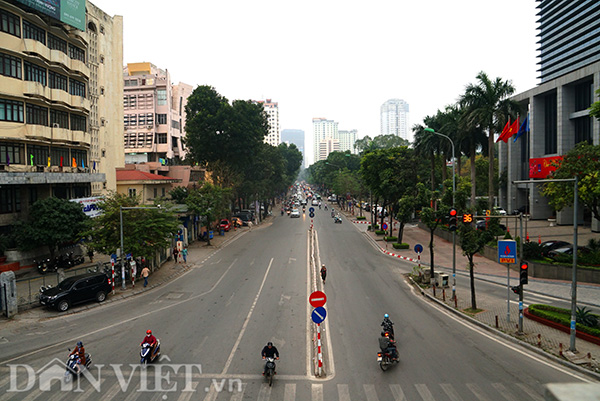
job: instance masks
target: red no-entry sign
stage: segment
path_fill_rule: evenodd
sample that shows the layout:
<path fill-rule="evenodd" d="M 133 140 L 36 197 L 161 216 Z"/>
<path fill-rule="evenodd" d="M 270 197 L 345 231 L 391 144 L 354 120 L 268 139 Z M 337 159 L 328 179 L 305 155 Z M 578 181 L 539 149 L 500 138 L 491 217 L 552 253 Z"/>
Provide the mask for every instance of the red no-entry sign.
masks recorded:
<path fill-rule="evenodd" d="M 326 294 L 321 291 L 314 291 L 309 297 L 309 299 L 310 305 L 316 308 L 321 307 L 326 303 L 326 298 L 327 300 Z"/>

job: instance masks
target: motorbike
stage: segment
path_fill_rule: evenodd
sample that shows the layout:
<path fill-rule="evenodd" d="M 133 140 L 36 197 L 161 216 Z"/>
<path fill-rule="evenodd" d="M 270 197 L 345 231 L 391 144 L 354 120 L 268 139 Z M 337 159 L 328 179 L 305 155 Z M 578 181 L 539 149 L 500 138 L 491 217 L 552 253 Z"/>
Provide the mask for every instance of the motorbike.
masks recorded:
<path fill-rule="evenodd" d="M 377 357 L 377 361 L 382 371 L 386 371 L 391 365 L 395 363 L 399 363 L 399 359 L 397 358 L 393 358 L 392 354 L 388 352 L 387 351 L 382 351 L 378 352 Z"/>
<path fill-rule="evenodd" d="M 50 258 L 46 258 L 36 262 L 37 266 L 37 269 L 40 274 L 44 274 L 48 272 L 54 271 L 56 270 L 55 265 Z"/>
<path fill-rule="evenodd" d="M 288 209 L 287 212 L 288 217 L 291 213 L 291 210 Z"/>
<path fill-rule="evenodd" d="M 342 221 L 342 220 L 340 216 L 335 216 L 334 219 L 334 223 L 340 223 L 341 225 Z"/>
<path fill-rule="evenodd" d="M 157 339 L 157 343 L 155 348 L 152 353 L 152 346 L 146 343 L 142 344 L 140 354 L 141 359 L 140 364 L 146 365 L 155 361 L 160 355 L 160 341 L 161 340 Z"/>
<path fill-rule="evenodd" d="M 394 332 L 393 323 L 390 321 L 389 323 L 385 322 L 382 323 L 383 329 L 385 336 L 391 338 L 389 339 L 394 340 Z"/>
<path fill-rule="evenodd" d="M 335 213 L 333 209 L 332 209 L 331 213 L 331 217 L 334 218 L 335 217 Z"/>
<path fill-rule="evenodd" d="M 267 357 L 266 359 L 265 372 L 264 374 L 265 378 L 269 384 L 269 386 L 272 386 L 273 378 L 276 373 L 275 372 L 275 366 L 276 368 L 275 362 L 275 358 L 271 357 Z"/>
<path fill-rule="evenodd" d="M 281 216 L 285 215 L 284 214 L 284 210 L 282 208 L 281 212 Z"/>
<path fill-rule="evenodd" d="M 66 368 L 64 376 L 66 382 L 68 382 L 74 377 L 79 377 L 84 369 L 88 369 L 91 365 L 92 361 L 90 354 L 87 353 L 85 354 L 86 360 L 85 366 L 81 364 L 81 360 L 78 354 L 73 354 L 69 356 L 65 364 Z"/>

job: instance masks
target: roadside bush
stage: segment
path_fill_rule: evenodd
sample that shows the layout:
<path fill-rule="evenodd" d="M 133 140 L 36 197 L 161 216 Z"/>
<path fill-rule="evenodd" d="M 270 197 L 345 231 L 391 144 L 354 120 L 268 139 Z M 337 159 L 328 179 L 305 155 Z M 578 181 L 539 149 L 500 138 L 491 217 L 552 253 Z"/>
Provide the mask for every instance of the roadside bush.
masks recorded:
<path fill-rule="evenodd" d="M 357 215 L 356 220 L 366 220 L 366 216 L 358 216 Z"/>
<path fill-rule="evenodd" d="M 595 328 L 598 324 L 598 318 L 586 307 L 581 308 L 577 306 L 576 315 L 576 322 L 588 327 Z"/>
<path fill-rule="evenodd" d="M 382 230 L 377 230 L 375 231 L 376 235 L 385 235 L 386 233 L 386 231 Z"/>
<path fill-rule="evenodd" d="M 511 233 L 507 231 L 504 236 L 504 237 L 505 240 L 509 240 L 513 239 L 511 234 L 509 234 Z"/>
<path fill-rule="evenodd" d="M 370 231 L 373 230 L 377 230 L 379 229 L 379 225 L 377 224 L 373 225 L 368 225 L 368 228 L 366 228 Z"/>
<path fill-rule="evenodd" d="M 394 243 L 392 244 L 394 249 L 409 249 L 409 244 L 405 243 Z"/>
<path fill-rule="evenodd" d="M 397 236 L 384 236 L 384 241 L 390 242 L 395 241 L 397 241 Z"/>
<path fill-rule="evenodd" d="M 570 310 L 541 304 L 533 304 L 529 306 L 529 312 L 533 315 L 538 316 L 562 325 L 566 327 L 570 327 Z M 598 337 L 600 337 L 600 329 L 586 326 L 580 323 L 576 322 L 576 329 L 582 332 Z M 598 319 L 600 316 L 591 314 Z"/>
<path fill-rule="evenodd" d="M 536 242 L 525 242 L 523 245 L 523 257 L 528 260 L 535 260 L 542 259 L 542 249 L 541 245 Z"/>

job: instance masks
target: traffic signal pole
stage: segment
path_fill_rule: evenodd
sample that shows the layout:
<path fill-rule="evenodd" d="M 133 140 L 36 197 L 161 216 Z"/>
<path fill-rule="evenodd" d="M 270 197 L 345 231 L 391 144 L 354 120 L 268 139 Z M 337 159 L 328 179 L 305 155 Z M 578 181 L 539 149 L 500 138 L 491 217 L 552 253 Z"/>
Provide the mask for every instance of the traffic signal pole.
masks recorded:
<path fill-rule="evenodd" d="M 519 276 L 520 285 L 519 298 L 519 311 L 518 330 L 518 334 L 523 334 L 523 301 L 524 287 Z M 519 265 L 522 269 L 523 257 L 523 245 L 524 241 L 523 232 L 523 214 L 521 213 L 519 214 L 520 230 L 520 248 L 519 252 L 520 258 L 520 263 Z M 521 274 L 521 270 L 519 273 Z"/>

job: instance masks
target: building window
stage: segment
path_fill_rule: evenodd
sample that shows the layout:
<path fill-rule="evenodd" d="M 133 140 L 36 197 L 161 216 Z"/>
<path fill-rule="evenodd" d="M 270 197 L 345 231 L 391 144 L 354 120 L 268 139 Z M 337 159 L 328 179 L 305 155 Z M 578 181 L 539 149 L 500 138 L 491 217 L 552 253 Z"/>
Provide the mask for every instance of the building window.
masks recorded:
<path fill-rule="evenodd" d="M 69 127 L 69 116 L 67 112 L 56 110 L 52 110 L 51 108 L 50 113 L 50 123 L 51 127 L 54 127 L 54 124 L 58 124 L 59 127 L 68 129 Z"/>
<path fill-rule="evenodd" d="M 158 192 L 158 188 L 154 188 L 153 191 L 154 189 L 153 193 L 154 191 L 154 198 L 157 198 Z"/>
<path fill-rule="evenodd" d="M 62 166 L 64 165 L 69 166 L 72 164 L 69 160 L 69 152 L 68 148 L 52 147 L 51 152 L 51 165 L 58 166 Z"/>
<path fill-rule="evenodd" d="M 167 114 L 156 114 L 156 123 L 159 125 L 163 125 L 167 124 Z"/>
<path fill-rule="evenodd" d="M 165 197 L 165 189 L 163 186 L 162 191 L 162 197 Z"/>
<path fill-rule="evenodd" d="M 125 80 L 124 82 L 124 86 L 137 86 L 138 84 L 138 80 L 136 79 L 132 79 L 128 80 Z"/>
<path fill-rule="evenodd" d="M 47 165 L 47 162 L 49 154 L 49 148 L 45 146 L 27 145 L 27 155 L 28 153 L 26 164 L 37 165 Z"/>
<path fill-rule="evenodd" d="M 0 31 L 10 34 L 14 36 L 21 37 L 20 20 L 18 16 L 0 8 Z"/>
<path fill-rule="evenodd" d="M 48 84 L 50 88 L 55 89 L 59 89 L 68 92 L 68 80 L 67 76 L 61 74 L 53 71 L 49 71 L 48 74 Z"/>
<path fill-rule="evenodd" d="M 136 197 L 136 189 L 134 188 L 128 188 L 128 193 L 130 197 Z"/>
<path fill-rule="evenodd" d="M 48 126 L 48 108 L 32 104 L 27 103 L 26 108 L 27 124 L 39 125 Z"/>
<path fill-rule="evenodd" d="M 75 159 L 76 163 L 77 166 L 80 167 L 84 168 L 84 167 L 88 166 L 87 159 L 87 153 L 86 151 L 73 149 L 72 151 L 71 149 L 71 157 Z"/>
<path fill-rule="evenodd" d="M 84 63 L 86 62 L 85 51 L 82 49 L 78 47 L 71 44 L 68 45 L 69 49 L 69 56 L 71 59 L 78 60 Z"/>
<path fill-rule="evenodd" d="M 579 111 L 588 109 L 593 102 L 593 81 L 589 81 L 575 86 L 575 111 Z"/>
<path fill-rule="evenodd" d="M 139 114 L 138 117 L 138 122 L 139 126 L 145 126 L 146 124 L 146 114 Z"/>
<path fill-rule="evenodd" d="M 66 54 L 67 54 L 67 44 L 66 40 L 60 38 L 50 33 L 48 33 L 48 46 L 49 48 L 54 50 L 58 50 Z"/>
<path fill-rule="evenodd" d="M 15 211 L 17 211 L 15 207 L 15 196 L 18 191 L 19 193 L 19 188 L 11 187 L 12 186 L 6 187 L 0 188 L 0 214 L 12 213 Z"/>
<path fill-rule="evenodd" d="M 160 144 L 166 144 L 167 142 L 167 134 L 165 133 L 157 133 L 157 143 Z"/>
<path fill-rule="evenodd" d="M 588 117 L 583 117 L 575 119 L 573 122 L 574 124 L 575 138 L 575 144 L 582 142 L 587 142 L 591 145 L 593 145 L 592 136 L 592 118 Z"/>
<path fill-rule="evenodd" d="M 22 64 L 21 59 L 13 56 L 2 53 L 0 53 L 0 74 L 6 76 L 15 78 L 20 79 L 22 78 Z"/>
<path fill-rule="evenodd" d="M 87 132 L 87 121 L 85 116 L 75 114 L 71 114 L 70 117 L 70 126 L 71 130 L 76 131 L 80 131 Z"/>
<path fill-rule="evenodd" d="M 41 28 L 31 23 L 26 20 L 23 20 L 23 39 L 32 39 L 40 42 L 46 45 L 46 31 Z"/>
<path fill-rule="evenodd" d="M 553 154 L 557 153 L 557 107 L 556 100 L 557 98 L 556 93 L 544 96 L 544 106 L 545 140 L 545 154 Z"/>
<path fill-rule="evenodd" d="M 166 89 L 157 89 L 157 105 L 159 106 L 168 104 L 167 103 L 167 93 Z"/>
<path fill-rule="evenodd" d="M 22 160 L 23 150 L 24 148 L 22 144 L 16 143 L 0 143 L 0 164 L 11 164 L 9 163 L 18 164 L 23 164 Z"/>
<path fill-rule="evenodd" d="M 71 95 L 84 97 L 85 99 L 86 93 L 86 87 L 85 83 L 73 79 L 69 79 L 69 92 Z"/>
<path fill-rule="evenodd" d="M 23 123 L 24 121 L 24 106 L 23 102 L 16 101 L 3 99 L 0 99 L 0 121 L 18 122 Z"/>
<path fill-rule="evenodd" d="M 46 69 L 26 61 L 24 63 L 24 76 L 26 81 L 32 81 L 41 83 L 45 87 L 47 82 L 46 77 Z"/>
<path fill-rule="evenodd" d="M 34 204 L 38 199 L 38 196 L 37 187 L 33 186 L 29 185 L 31 186 L 28 186 L 29 196 L 29 204 L 30 206 Z"/>
<path fill-rule="evenodd" d="M 179 121 L 173 120 L 172 119 L 171 124 L 172 128 L 177 130 L 181 130 L 180 129 Z"/>

